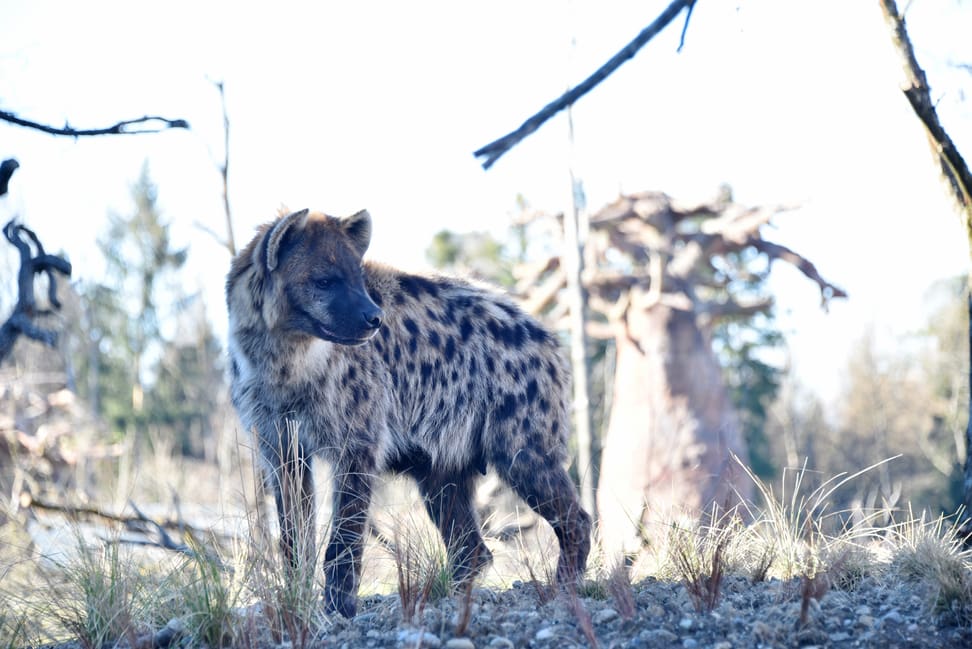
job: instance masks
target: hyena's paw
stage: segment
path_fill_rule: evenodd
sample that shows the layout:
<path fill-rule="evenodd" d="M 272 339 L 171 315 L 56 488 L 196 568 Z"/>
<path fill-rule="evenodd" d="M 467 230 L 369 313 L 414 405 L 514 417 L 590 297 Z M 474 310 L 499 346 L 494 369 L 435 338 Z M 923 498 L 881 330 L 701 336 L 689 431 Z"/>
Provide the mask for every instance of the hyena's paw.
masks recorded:
<path fill-rule="evenodd" d="M 324 603 L 325 613 L 331 615 L 336 613 L 346 618 L 352 618 L 356 615 L 357 599 L 355 595 L 336 588 L 325 586 L 324 593 Z"/>

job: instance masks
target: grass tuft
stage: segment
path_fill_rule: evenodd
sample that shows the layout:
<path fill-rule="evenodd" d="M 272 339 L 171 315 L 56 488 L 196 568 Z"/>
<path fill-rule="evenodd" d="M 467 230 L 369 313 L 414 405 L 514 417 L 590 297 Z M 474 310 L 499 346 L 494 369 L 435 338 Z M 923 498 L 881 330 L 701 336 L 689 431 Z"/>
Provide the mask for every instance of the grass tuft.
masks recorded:
<path fill-rule="evenodd" d="M 952 517 L 939 516 L 930 520 L 923 511 L 918 518 L 912 516 L 903 523 L 891 526 L 895 550 L 891 568 L 904 580 L 923 584 L 930 592 L 931 609 L 934 613 L 948 617 L 957 624 L 972 624 L 972 551 L 967 547 L 966 539 L 954 522 L 962 519 L 961 512 Z"/>
<path fill-rule="evenodd" d="M 398 595 L 400 600 L 403 620 L 410 623 L 419 623 L 426 605 L 448 597 L 452 588 L 452 571 L 448 561 L 445 549 L 438 537 L 438 533 L 426 526 L 417 525 L 412 519 L 399 520 L 399 524 L 395 525 L 390 548 L 396 571 Z"/>
<path fill-rule="evenodd" d="M 624 561 L 617 561 L 608 573 L 606 579 L 606 588 L 620 616 L 625 620 L 633 619 L 637 612 L 632 584 L 628 567 Z"/>
<path fill-rule="evenodd" d="M 62 605 L 51 610 L 63 627 L 74 635 L 85 649 L 100 649 L 106 645 L 113 645 L 124 639 L 131 646 L 138 635 L 147 628 L 141 615 L 145 597 L 145 584 L 138 569 L 127 555 L 123 555 L 117 542 L 109 542 L 100 547 L 89 547 L 78 535 L 78 556 L 61 569 L 67 583 L 53 585 L 54 593 Z"/>

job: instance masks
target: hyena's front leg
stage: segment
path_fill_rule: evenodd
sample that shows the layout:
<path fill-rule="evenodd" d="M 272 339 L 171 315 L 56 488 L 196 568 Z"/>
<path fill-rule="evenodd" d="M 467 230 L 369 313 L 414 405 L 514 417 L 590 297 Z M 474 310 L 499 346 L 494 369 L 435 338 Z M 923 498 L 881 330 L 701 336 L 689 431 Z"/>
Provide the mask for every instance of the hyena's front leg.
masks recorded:
<path fill-rule="evenodd" d="M 329 613 L 336 612 L 349 618 L 356 614 L 357 591 L 360 574 L 364 536 L 373 483 L 373 470 L 370 464 L 354 463 L 349 466 L 335 466 L 333 515 L 330 539 L 325 555 L 325 610 Z"/>
<path fill-rule="evenodd" d="M 281 551 L 285 562 L 295 573 L 302 571 L 309 576 L 314 574 L 316 559 L 315 497 L 313 476 L 311 464 L 301 445 L 295 440 L 285 440 L 281 438 L 275 449 L 263 448 L 264 456 L 270 466 L 269 485 L 273 491 L 279 523 Z"/>

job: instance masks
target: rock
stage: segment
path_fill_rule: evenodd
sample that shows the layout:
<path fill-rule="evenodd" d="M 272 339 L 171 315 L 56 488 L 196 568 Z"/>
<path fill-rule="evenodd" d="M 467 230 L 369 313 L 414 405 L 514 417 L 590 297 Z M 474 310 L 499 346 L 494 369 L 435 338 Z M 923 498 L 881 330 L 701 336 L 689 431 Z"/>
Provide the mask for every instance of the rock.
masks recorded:
<path fill-rule="evenodd" d="M 638 636 L 648 644 L 669 645 L 673 644 L 678 641 L 678 636 L 674 633 L 665 629 L 651 629 L 642 631 Z"/>
<path fill-rule="evenodd" d="M 732 649 L 732 643 L 727 641 L 721 641 L 713 645 L 712 649 Z"/>
<path fill-rule="evenodd" d="M 475 644 L 469 638 L 461 637 L 455 637 L 448 640 L 444 645 L 446 649 L 475 649 Z"/>
<path fill-rule="evenodd" d="M 679 627 L 684 630 L 688 630 L 691 629 L 694 623 L 692 619 L 687 617 L 683 618 L 679 621 Z"/>
<path fill-rule="evenodd" d="M 515 646 L 513 642 L 506 638 L 501 636 L 496 636 L 490 641 L 489 646 L 494 649 L 514 649 Z"/>
<path fill-rule="evenodd" d="M 545 627 L 536 632 L 534 638 L 538 641 L 542 641 L 552 639 L 556 636 L 557 632 L 555 627 Z"/>
<path fill-rule="evenodd" d="M 693 638 L 685 638 L 682 642 L 683 649 L 697 649 L 699 642 Z"/>
<path fill-rule="evenodd" d="M 594 624 L 603 624 L 611 621 L 617 618 L 619 615 L 617 611 L 611 608 L 605 608 L 598 611 L 591 617 Z"/>
<path fill-rule="evenodd" d="M 900 612 L 896 609 L 892 609 L 882 617 L 882 621 L 889 622 L 895 624 L 901 624 L 904 620 L 904 619 Z"/>
<path fill-rule="evenodd" d="M 418 646 L 427 647 L 431 649 L 436 649 L 441 646 L 441 642 L 437 635 L 428 632 L 411 629 L 407 629 L 399 632 L 397 638 L 399 643 L 406 646 Z"/>
<path fill-rule="evenodd" d="M 764 643 L 775 637 L 773 631 L 769 625 L 761 621 L 757 621 L 752 624 L 751 629 L 752 635 L 760 642 Z"/>

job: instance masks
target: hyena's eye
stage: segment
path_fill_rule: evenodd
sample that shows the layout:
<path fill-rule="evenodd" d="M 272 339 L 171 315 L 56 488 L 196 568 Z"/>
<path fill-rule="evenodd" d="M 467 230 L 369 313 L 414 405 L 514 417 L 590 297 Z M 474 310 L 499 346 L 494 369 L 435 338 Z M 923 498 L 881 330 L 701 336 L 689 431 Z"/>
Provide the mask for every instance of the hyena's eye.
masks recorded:
<path fill-rule="evenodd" d="M 316 287 L 320 289 L 326 290 L 330 289 L 334 287 L 337 281 L 335 278 L 329 277 L 321 277 L 314 280 Z"/>

